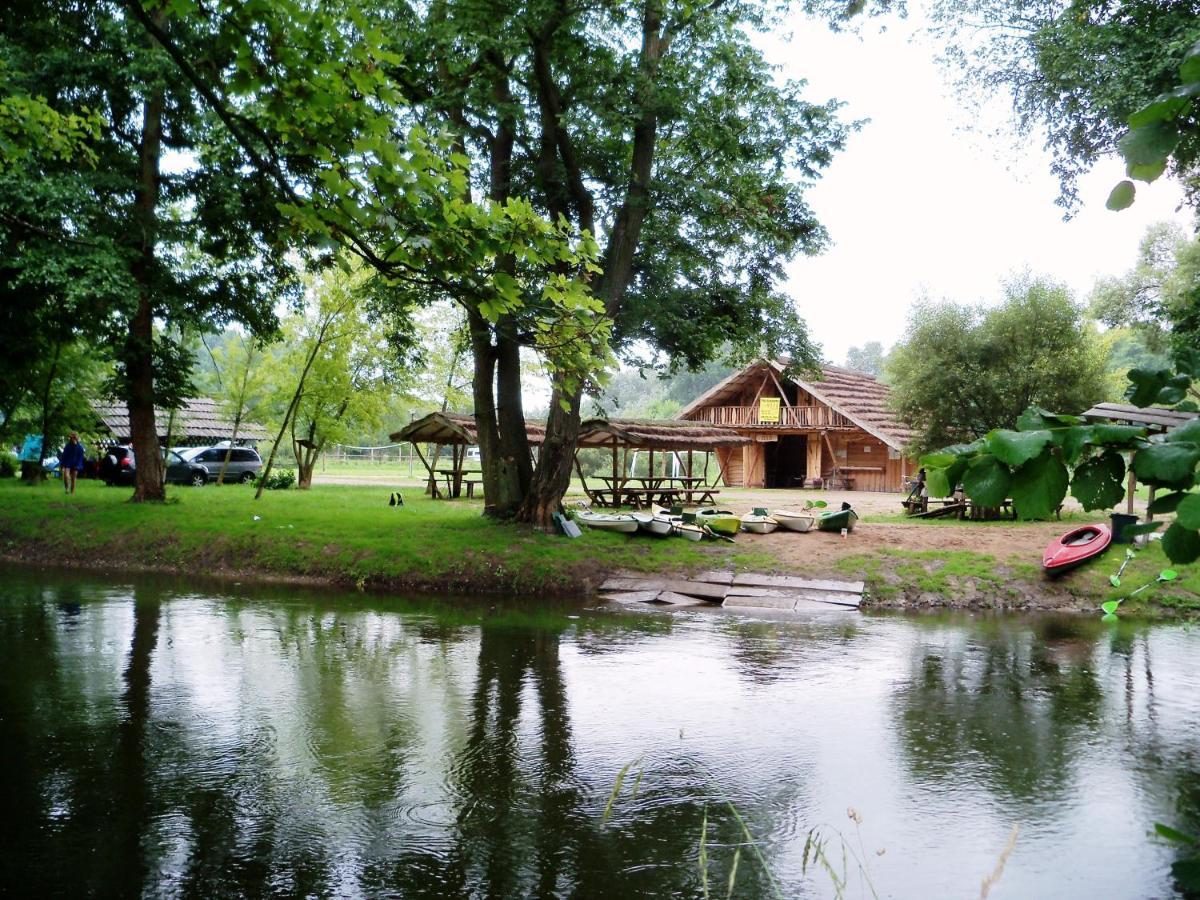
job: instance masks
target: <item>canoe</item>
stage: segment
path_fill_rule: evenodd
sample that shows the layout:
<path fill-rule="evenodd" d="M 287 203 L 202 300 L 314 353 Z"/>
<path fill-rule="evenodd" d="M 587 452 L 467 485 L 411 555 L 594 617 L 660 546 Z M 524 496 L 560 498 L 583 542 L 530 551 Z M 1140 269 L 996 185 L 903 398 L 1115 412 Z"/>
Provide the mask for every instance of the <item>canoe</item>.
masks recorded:
<path fill-rule="evenodd" d="M 638 524 L 639 529 L 655 536 L 664 537 L 670 535 L 673 529 L 672 523 L 668 517 L 661 516 L 646 512 L 636 512 L 631 514 Z"/>
<path fill-rule="evenodd" d="M 820 531 L 839 532 L 844 528 L 848 531 L 852 531 L 858 517 L 854 510 L 850 508 L 830 511 L 822 514 L 817 518 L 817 526 Z"/>
<path fill-rule="evenodd" d="M 1043 555 L 1043 566 L 1048 575 L 1057 575 L 1075 568 L 1104 552 L 1112 541 L 1112 533 L 1110 527 L 1104 524 L 1092 524 L 1073 529 L 1050 542 Z"/>
<path fill-rule="evenodd" d="M 741 527 L 745 532 L 760 534 L 769 534 L 777 529 L 779 523 L 763 508 L 756 508 L 750 513 L 744 514 L 741 518 Z"/>
<path fill-rule="evenodd" d="M 809 513 L 787 510 L 773 510 L 771 515 L 783 529 L 802 533 L 810 531 L 815 523 L 816 517 Z"/>
<path fill-rule="evenodd" d="M 587 511 L 581 511 L 576 514 L 577 521 L 591 528 L 624 533 L 632 533 L 637 531 L 639 527 L 638 520 L 631 515 L 598 513 Z"/>
<path fill-rule="evenodd" d="M 741 526 L 741 520 L 737 515 L 727 510 L 706 509 L 696 512 L 696 524 L 703 524 L 718 534 L 729 535 L 737 534 Z"/>
<path fill-rule="evenodd" d="M 692 524 L 685 524 L 681 522 L 673 526 L 673 534 L 691 541 L 701 541 L 706 536 L 706 532 L 701 528 Z"/>

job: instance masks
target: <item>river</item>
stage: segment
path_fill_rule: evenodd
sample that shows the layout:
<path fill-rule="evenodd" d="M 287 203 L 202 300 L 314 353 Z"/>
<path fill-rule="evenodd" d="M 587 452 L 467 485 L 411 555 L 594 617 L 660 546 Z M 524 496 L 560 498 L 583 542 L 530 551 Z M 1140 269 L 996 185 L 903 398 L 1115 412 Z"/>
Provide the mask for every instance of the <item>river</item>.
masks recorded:
<path fill-rule="evenodd" d="M 991 898 L 1120 898 L 1177 896 L 1170 868 L 1181 851 L 1149 835 L 1157 821 L 1200 833 L 1200 632 L 1185 626 L 1105 625 L 1093 618 L 834 613 L 796 620 L 761 620 L 705 609 L 678 612 L 398 599 L 286 589 L 249 589 L 6 571 L 0 573 L 0 840 L 0 893 L 42 896 L 699 897 L 728 895 L 740 897 L 978 897 L 982 880 L 1005 861 Z"/>

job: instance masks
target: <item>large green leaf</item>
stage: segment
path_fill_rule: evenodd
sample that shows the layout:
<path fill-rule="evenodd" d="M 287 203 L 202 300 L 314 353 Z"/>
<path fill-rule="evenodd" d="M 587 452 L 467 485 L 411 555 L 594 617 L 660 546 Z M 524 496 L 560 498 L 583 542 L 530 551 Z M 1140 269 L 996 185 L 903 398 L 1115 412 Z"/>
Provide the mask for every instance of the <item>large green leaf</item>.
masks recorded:
<path fill-rule="evenodd" d="M 1181 492 L 1175 492 L 1156 497 L 1148 506 L 1148 512 L 1154 514 L 1162 514 L 1174 512 L 1182 500 L 1191 495 Z"/>
<path fill-rule="evenodd" d="M 1145 407 L 1150 405 L 1156 401 L 1161 390 L 1172 377 L 1172 373 L 1166 369 L 1151 369 L 1133 368 L 1126 374 L 1131 384 L 1126 393 L 1126 397 L 1134 406 Z"/>
<path fill-rule="evenodd" d="M 1131 449 L 1138 445 L 1139 439 L 1146 435 L 1146 429 L 1138 426 L 1097 423 L 1091 427 L 1091 439 L 1093 443 L 1103 445 L 1112 449 Z"/>
<path fill-rule="evenodd" d="M 1128 123 L 1131 128 L 1140 128 L 1158 122 L 1173 119 L 1190 106 L 1196 96 L 1200 95 L 1200 82 L 1182 84 L 1171 90 L 1160 94 L 1128 118 Z"/>
<path fill-rule="evenodd" d="M 1175 521 L 1167 530 L 1162 539 L 1163 549 L 1169 559 L 1176 564 L 1185 564 L 1193 562 L 1200 557 L 1200 534 L 1193 530 L 1188 529 Z"/>
<path fill-rule="evenodd" d="M 1182 374 L 1172 376 L 1160 390 L 1156 400 L 1159 404 L 1172 405 L 1179 403 L 1184 400 L 1192 380 L 1190 376 Z"/>
<path fill-rule="evenodd" d="M 1180 141 L 1180 130 L 1170 122 L 1158 121 L 1130 130 L 1118 140 L 1118 146 L 1128 166 L 1138 166 L 1155 164 L 1169 156 Z"/>
<path fill-rule="evenodd" d="M 993 456 L 982 456 L 972 461 L 963 476 L 963 482 L 966 493 L 979 505 L 989 507 L 999 506 L 1007 499 L 1011 478 L 1010 470 Z"/>
<path fill-rule="evenodd" d="M 1078 460 L 1085 445 L 1092 442 L 1094 434 L 1094 426 L 1080 426 L 1053 431 L 1055 443 L 1060 447 L 1064 460 L 1068 465 L 1072 465 Z"/>
<path fill-rule="evenodd" d="M 1134 454 L 1132 467 L 1137 478 L 1144 483 L 1185 490 L 1193 485 L 1195 478 L 1195 468 L 1200 459 L 1200 447 L 1187 443 L 1161 443 L 1142 448 Z"/>
<path fill-rule="evenodd" d="M 1112 190 L 1106 201 L 1106 208 L 1112 211 L 1121 211 L 1131 206 L 1135 200 L 1136 188 L 1132 181 L 1126 179 L 1118 183 Z"/>
<path fill-rule="evenodd" d="M 1176 512 L 1176 522 L 1186 528 L 1194 530 L 1200 529 L 1200 494 L 1189 494 L 1179 503 Z"/>
<path fill-rule="evenodd" d="M 1169 442 L 1187 442 L 1200 444 L 1200 418 L 1193 419 L 1167 433 L 1166 440 Z"/>
<path fill-rule="evenodd" d="M 1196 41 L 1185 55 L 1180 67 L 1180 80 L 1185 83 L 1200 81 L 1200 41 Z"/>
<path fill-rule="evenodd" d="M 953 487 L 949 484 L 949 480 L 947 474 L 947 469 L 941 468 L 927 468 L 926 473 L 926 489 L 930 497 L 945 497 L 952 493 Z"/>
<path fill-rule="evenodd" d="M 1085 510 L 1108 509 L 1116 505 L 1124 498 L 1126 491 L 1123 482 L 1125 471 L 1125 462 L 1119 454 L 1109 451 L 1098 457 L 1092 458 L 1076 468 L 1071 484 L 1071 493 L 1083 506 Z"/>
<path fill-rule="evenodd" d="M 1021 517 L 1030 519 L 1047 518 L 1062 502 L 1066 494 L 1068 483 L 1068 473 L 1061 460 L 1048 450 L 1020 467 L 1014 474 L 1011 492 L 1015 507 Z"/>
<path fill-rule="evenodd" d="M 1077 416 L 1053 413 L 1035 405 L 1031 405 L 1018 417 L 1017 430 L 1022 431 L 1031 431 L 1043 429 L 1063 428 L 1069 426 L 1085 425 L 1087 420 L 1082 417 Z"/>
<path fill-rule="evenodd" d="M 1043 429 L 1031 431 L 1013 431 L 998 429 L 989 433 L 986 438 L 988 450 L 1002 462 L 1010 466 L 1019 466 L 1038 456 L 1050 441 L 1052 436 L 1050 431 Z"/>
<path fill-rule="evenodd" d="M 943 469 L 947 468 L 958 460 L 958 454 L 944 450 L 922 455 L 919 460 L 919 465 L 928 469 L 934 468 Z"/>

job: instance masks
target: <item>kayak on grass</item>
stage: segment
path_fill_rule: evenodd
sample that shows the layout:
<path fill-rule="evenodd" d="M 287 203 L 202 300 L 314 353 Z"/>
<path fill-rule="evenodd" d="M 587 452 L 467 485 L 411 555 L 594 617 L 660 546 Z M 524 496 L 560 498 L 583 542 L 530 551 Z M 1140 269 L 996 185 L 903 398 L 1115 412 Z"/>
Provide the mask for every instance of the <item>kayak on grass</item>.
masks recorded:
<path fill-rule="evenodd" d="M 1050 542 L 1043 555 L 1042 564 L 1048 575 L 1057 575 L 1075 568 L 1098 556 L 1105 551 L 1112 541 L 1112 533 L 1110 527 L 1104 524 L 1092 524 L 1073 529 Z"/>

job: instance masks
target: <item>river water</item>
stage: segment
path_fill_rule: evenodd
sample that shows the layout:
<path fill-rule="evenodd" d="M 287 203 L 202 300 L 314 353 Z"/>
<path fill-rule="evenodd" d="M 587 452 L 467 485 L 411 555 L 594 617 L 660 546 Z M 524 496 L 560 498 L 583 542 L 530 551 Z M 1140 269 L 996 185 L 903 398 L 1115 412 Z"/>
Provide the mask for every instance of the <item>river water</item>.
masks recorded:
<path fill-rule="evenodd" d="M 279 589 L 260 591 L 0 572 L 0 893 L 69 896 L 701 897 L 725 897 L 736 858 L 733 897 L 975 897 L 1019 828 L 991 898 L 1175 897 L 1171 868 L 1180 851 L 1149 836 L 1156 821 L 1200 832 L 1200 632 L 1183 626 L 1106 626 L 1090 618 L 871 615 L 839 612 L 798 620 L 759 620 L 706 609 L 673 613 L 398 600 Z"/>

